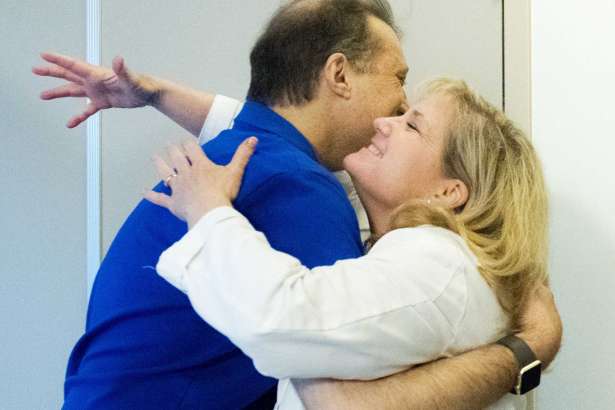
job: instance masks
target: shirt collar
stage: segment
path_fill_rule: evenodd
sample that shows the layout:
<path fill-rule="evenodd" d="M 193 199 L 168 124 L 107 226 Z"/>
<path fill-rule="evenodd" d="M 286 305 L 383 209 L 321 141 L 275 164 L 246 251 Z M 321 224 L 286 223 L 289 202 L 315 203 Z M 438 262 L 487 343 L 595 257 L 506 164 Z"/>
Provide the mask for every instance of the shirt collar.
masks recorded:
<path fill-rule="evenodd" d="M 250 128 L 264 131 L 268 133 L 275 134 L 281 137 L 309 156 L 316 161 L 318 161 L 316 154 L 313 147 L 303 134 L 296 129 L 293 125 L 281 116 L 265 105 L 254 101 L 246 101 L 243 108 L 235 120 L 235 126 L 240 125 L 240 128 Z"/>

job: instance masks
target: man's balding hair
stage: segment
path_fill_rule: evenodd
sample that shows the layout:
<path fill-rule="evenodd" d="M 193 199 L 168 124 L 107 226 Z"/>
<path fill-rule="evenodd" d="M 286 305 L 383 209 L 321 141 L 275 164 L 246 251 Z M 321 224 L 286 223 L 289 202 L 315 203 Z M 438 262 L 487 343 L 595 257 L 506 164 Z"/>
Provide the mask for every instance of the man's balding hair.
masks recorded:
<path fill-rule="evenodd" d="M 379 41 L 370 33 L 368 22 L 370 16 L 380 19 L 392 28 L 399 35 L 399 31 L 395 25 L 392 10 L 387 0 L 294 0 L 280 7 L 269 22 L 253 48 L 250 56 L 251 68 L 251 81 L 247 98 L 271 106 L 303 105 L 314 98 L 322 70 L 329 56 L 335 53 L 343 53 L 353 67 L 360 72 L 368 72 L 371 68 L 370 62 L 381 49 Z"/>

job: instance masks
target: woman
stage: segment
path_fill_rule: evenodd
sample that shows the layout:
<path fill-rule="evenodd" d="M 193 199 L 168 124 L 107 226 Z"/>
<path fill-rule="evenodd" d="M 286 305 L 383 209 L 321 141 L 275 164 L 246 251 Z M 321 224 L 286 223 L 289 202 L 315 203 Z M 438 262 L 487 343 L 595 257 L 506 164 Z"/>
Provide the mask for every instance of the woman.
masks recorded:
<path fill-rule="evenodd" d="M 504 336 L 517 326 L 520 306 L 535 285 L 546 281 L 546 240 L 547 200 L 539 162 L 529 140 L 501 113 L 459 81 L 440 79 L 425 85 L 412 109 L 400 117 L 376 119 L 373 144 L 346 157 L 344 162 L 369 217 L 372 233 L 370 252 L 362 258 L 340 261 L 332 266 L 307 269 L 297 259 L 277 251 L 230 205 L 239 190 L 242 174 L 256 143 L 253 138 L 242 145 L 228 167 L 216 166 L 206 158 L 197 143 L 184 144 L 185 158 L 175 157 L 169 165 L 159 158 L 157 165 L 160 176 L 167 179 L 172 189 L 172 196 L 151 192 L 145 196 L 188 222 L 191 231 L 162 255 L 156 270 L 172 284 L 187 293 L 195 310 L 253 359 L 258 371 L 282 380 L 278 388 L 279 408 L 303 408 L 290 379 L 300 378 L 374 379 L 441 357 L 453 355 Z M 494 408 L 524 408 L 524 397 L 509 395 L 496 404 Z"/>

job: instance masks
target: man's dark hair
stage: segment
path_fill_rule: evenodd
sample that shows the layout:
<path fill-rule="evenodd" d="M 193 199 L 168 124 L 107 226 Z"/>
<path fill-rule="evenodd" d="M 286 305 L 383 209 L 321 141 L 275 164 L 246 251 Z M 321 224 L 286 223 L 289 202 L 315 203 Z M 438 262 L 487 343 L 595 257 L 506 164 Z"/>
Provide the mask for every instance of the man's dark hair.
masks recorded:
<path fill-rule="evenodd" d="M 251 100 L 260 102 L 269 106 L 278 105 L 300 105 L 308 102 L 314 97 L 321 72 L 329 56 L 337 52 L 344 54 L 355 69 L 361 72 L 367 72 L 370 68 L 370 60 L 382 47 L 370 33 L 368 26 L 368 16 L 374 16 L 389 25 L 399 34 L 394 22 L 391 8 L 387 0 L 295 0 L 280 8 L 273 17 L 253 48 L 250 56 L 251 68 L 251 82 L 247 97 Z"/>

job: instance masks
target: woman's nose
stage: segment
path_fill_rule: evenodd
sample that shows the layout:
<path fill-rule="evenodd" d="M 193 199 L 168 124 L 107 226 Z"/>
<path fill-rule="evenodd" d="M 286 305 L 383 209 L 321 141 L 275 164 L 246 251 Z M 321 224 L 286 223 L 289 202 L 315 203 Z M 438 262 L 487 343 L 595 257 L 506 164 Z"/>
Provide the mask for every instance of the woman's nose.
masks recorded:
<path fill-rule="evenodd" d="M 391 131 L 391 118 L 381 117 L 380 118 L 376 118 L 374 121 L 374 127 L 377 132 L 385 136 L 389 136 L 389 135 Z"/>

